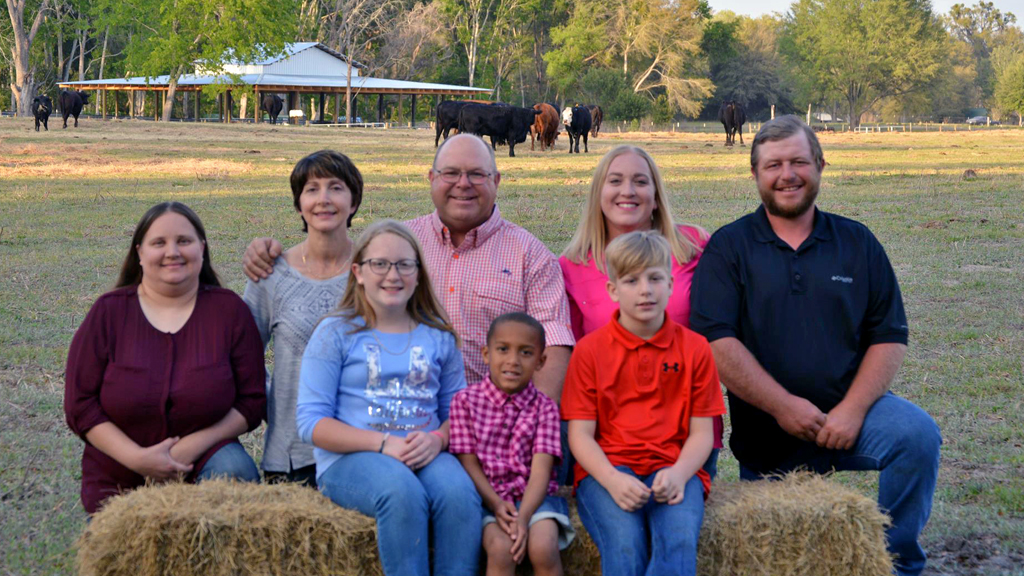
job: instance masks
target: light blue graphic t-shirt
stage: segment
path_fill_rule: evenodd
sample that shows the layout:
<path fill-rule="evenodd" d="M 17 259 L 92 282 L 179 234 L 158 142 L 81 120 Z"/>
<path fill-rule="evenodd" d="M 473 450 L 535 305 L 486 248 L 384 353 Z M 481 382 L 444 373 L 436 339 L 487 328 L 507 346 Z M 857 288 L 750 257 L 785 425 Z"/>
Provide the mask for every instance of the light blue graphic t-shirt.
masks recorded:
<path fill-rule="evenodd" d="M 333 418 L 356 428 L 386 432 L 403 437 L 412 431 L 435 431 L 447 419 L 452 396 L 466 386 L 462 356 L 452 334 L 420 324 L 409 333 L 395 334 L 370 330 L 350 333 L 354 326 L 363 326 L 362 320 L 350 321 L 344 318 L 334 317 L 323 320 L 313 333 L 303 355 L 299 381 L 296 421 L 300 439 L 311 443 L 313 429 L 322 418 Z M 318 477 L 344 455 L 314 448 Z"/>

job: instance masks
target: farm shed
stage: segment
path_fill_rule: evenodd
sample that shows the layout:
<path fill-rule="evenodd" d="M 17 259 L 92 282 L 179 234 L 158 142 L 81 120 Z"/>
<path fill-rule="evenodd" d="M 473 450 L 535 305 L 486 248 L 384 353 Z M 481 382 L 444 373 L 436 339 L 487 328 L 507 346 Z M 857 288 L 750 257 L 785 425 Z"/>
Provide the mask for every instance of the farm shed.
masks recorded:
<path fill-rule="evenodd" d="M 321 122 L 325 115 L 325 101 L 328 95 L 334 95 L 334 119 L 336 123 L 344 111 L 342 100 L 347 90 L 349 67 L 345 56 L 317 42 L 288 43 L 282 54 L 260 62 L 226 64 L 221 71 L 209 71 L 198 67 L 195 73 L 180 76 L 176 90 L 182 94 L 182 119 L 201 119 L 202 87 L 217 83 L 251 86 L 255 93 L 252 105 L 255 122 L 261 121 L 259 103 L 264 93 L 285 94 L 284 115 L 290 110 L 302 109 L 301 94 L 319 95 L 317 117 Z M 364 76 L 360 72 L 365 66 L 353 60 L 352 64 L 351 91 L 354 112 L 360 101 L 376 94 L 376 122 L 383 122 L 385 98 L 410 96 L 412 100 L 412 115 L 410 125 L 416 125 L 416 96 L 434 96 L 434 105 L 446 96 L 474 96 L 489 95 L 492 90 L 464 86 L 406 81 Z M 158 118 L 169 89 L 169 75 L 150 78 L 140 77 L 67 82 L 57 84 L 63 89 L 98 91 L 97 101 L 103 118 L 107 117 L 107 94 L 147 92 L 153 93 L 154 119 Z M 230 123 L 232 117 L 231 105 L 232 99 L 230 87 L 226 90 L 227 98 L 217 97 L 217 120 Z M 130 115 L 135 117 L 135 106 L 129 106 Z M 118 112 L 115 99 L 114 116 Z"/>

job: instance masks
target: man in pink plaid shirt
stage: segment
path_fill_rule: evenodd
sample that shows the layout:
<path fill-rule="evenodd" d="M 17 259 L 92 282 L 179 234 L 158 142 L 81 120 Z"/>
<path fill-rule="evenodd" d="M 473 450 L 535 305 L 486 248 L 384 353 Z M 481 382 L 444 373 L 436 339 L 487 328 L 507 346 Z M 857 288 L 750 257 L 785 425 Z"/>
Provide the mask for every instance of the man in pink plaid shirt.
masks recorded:
<path fill-rule="evenodd" d="M 528 554 L 536 575 L 562 574 L 559 551 L 568 546 L 574 536 L 565 500 L 555 495 L 558 487 L 553 466 L 561 458 L 560 417 L 556 402 L 538 391 L 531 381 L 534 373 L 545 364 L 545 334 L 543 325 L 527 314 L 516 312 L 502 315 L 493 321 L 487 334 L 484 355 L 490 371 L 483 381 L 459 391 L 452 400 L 450 410 L 450 451 L 457 456 L 476 486 L 483 503 L 483 544 L 488 556 L 487 575 L 513 574 L 516 566 Z"/>
<path fill-rule="evenodd" d="M 447 139 L 438 149 L 428 175 L 435 212 L 404 223 L 414 232 L 423 247 L 426 267 L 434 289 L 462 340 L 467 383 L 481 382 L 488 371 L 480 351 L 486 346 L 485 335 L 492 321 L 505 312 L 525 312 L 540 321 L 547 334 L 546 364 L 534 377 L 534 385 L 552 399 L 559 400 L 574 341 L 562 274 L 556 258 L 538 239 L 524 229 L 502 218 L 496 202 L 501 175 L 497 168 L 493 150 L 476 135 L 460 134 Z M 273 238 L 257 238 L 250 243 L 243 260 L 245 274 L 255 282 L 273 272 L 272 264 L 284 247 Z"/>

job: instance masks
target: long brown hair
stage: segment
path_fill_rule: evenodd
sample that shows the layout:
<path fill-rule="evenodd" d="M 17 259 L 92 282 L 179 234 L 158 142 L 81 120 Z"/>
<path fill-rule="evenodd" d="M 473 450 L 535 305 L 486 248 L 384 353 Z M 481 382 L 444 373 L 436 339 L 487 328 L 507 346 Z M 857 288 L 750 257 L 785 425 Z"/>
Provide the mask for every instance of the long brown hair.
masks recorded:
<path fill-rule="evenodd" d="M 674 257 L 679 264 L 685 264 L 698 255 L 701 249 L 693 240 L 679 230 L 673 218 L 668 196 L 659 170 L 652 157 L 641 148 L 630 145 L 622 145 L 614 148 L 603 157 L 595 169 L 590 190 L 583 208 L 580 221 L 572 239 L 561 255 L 576 264 L 586 264 L 588 257 L 593 258 L 599 270 L 606 273 L 605 262 L 605 250 L 608 239 L 607 227 L 601 207 L 601 194 L 610 165 L 615 158 L 628 153 L 633 153 L 645 160 L 651 173 L 654 189 L 655 206 L 652 213 L 651 228 L 661 233 L 669 243 Z M 706 232 L 698 228 L 701 237 L 706 237 Z"/>
<path fill-rule="evenodd" d="M 126 256 L 114 288 L 120 288 L 126 286 L 137 285 L 141 282 L 143 274 L 139 256 L 138 249 L 154 221 L 161 216 L 169 212 L 174 212 L 186 218 L 194 228 L 198 237 L 203 243 L 203 259 L 199 276 L 199 283 L 220 287 L 221 283 L 212 266 L 205 229 L 199 217 L 187 206 L 178 202 L 165 202 L 154 206 L 145 213 L 137 224 Z"/>
<path fill-rule="evenodd" d="M 422 249 L 417 239 L 407 227 L 395 220 L 385 219 L 370 226 L 362 233 L 353 245 L 351 262 L 357 263 L 362 260 L 367 247 L 373 239 L 382 234 L 392 234 L 407 241 L 413 247 L 419 266 L 417 273 L 417 285 L 407 304 L 407 312 L 414 321 L 452 334 L 455 338 L 457 347 L 461 345 L 459 337 L 435 295 L 427 272 Z M 340 316 L 350 321 L 359 318 L 364 319 L 364 326 L 354 325 L 350 333 L 354 333 L 371 329 L 376 325 L 376 315 L 366 296 L 364 286 L 358 283 L 355 274 L 350 272 L 345 292 L 336 310 L 328 316 Z"/>

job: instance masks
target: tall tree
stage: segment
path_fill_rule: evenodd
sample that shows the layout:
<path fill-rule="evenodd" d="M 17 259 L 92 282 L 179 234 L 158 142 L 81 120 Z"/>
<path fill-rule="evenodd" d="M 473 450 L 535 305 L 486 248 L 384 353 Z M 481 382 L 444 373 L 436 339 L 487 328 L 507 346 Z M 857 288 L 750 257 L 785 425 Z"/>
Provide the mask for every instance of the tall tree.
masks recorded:
<path fill-rule="evenodd" d="M 998 42 L 999 36 L 1012 27 L 1017 18 L 1012 13 L 1005 13 L 994 7 L 994 3 L 981 0 L 975 5 L 969 7 L 963 4 L 955 4 L 951 7 L 945 22 L 947 28 L 952 35 L 970 47 L 974 56 L 978 85 L 981 90 L 982 100 L 974 104 L 981 105 L 992 96 L 996 81 L 996 75 L 991 62 L 992 52 Z"/>
<path fill-rule="evenodd" d="M 932 14 L 929 0 L 800 0 L 792 6 L 788 21 L 790 55 L 800 68 L 821 91 L 841 94 L 846 103 L 851 125 L 858 126 L 861 113 L 884 98 L 902 95 L 924 89 L 943 68 L 946 53 L 943 48 L 943 31 L 937 18 Z"/>
<path fill-rule="evenodd" d="M 38 4 L 33 3 L 33 7 L 29 12 L 30 23 L 26 29 L 26 22 L 25 18 L 28 0 L 6 0 L 7 6 L 12 28 L 13 41 L 11 45 L 11 53 L 14 66 L 14 81 L 11 85 L 12 94 L 15 100 L 14 104 L 19 116 L 26 116 L 30 114 L 31 101 L 34 97 L 36 88 L 34 77 L 34 70 L 30 64 L 30 57 L 32 44 L 39 30 L 48 7 L 48 0 L 40 0 Z"/>
<path fill-rule="evenodd" d="M 1003 109 L 1016 112 L 1018 116 L 1018 124 L 1024 127 L 1024 54 L 1021 54 L 1016 60 L 1006 66 L 999 77 L 995 93 L 997 101 Z"/>
<path fill-rule="evenodd" d="M 126 50 L 128 73 L 152 78 L 169 73 L 169 87 L 162 114 L 164 121 L 169 121 L 178 84 L 182 75 L 198 67 L 208 71 L 220 71 L 226 63 L 237 61 L 256 61 L 282 52 L 285 42 L 294 40 L 296 5 L 294 0 L 267 1 L 263 0 L 104 0 L 105 10 L 120 11 L 130 28 L 131 38 Z"/>

